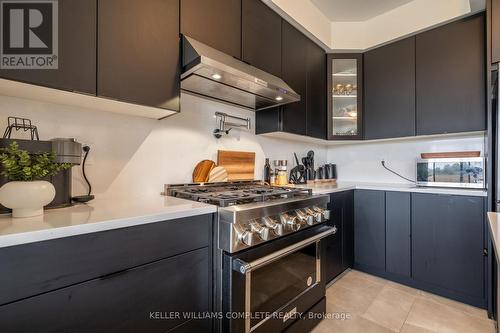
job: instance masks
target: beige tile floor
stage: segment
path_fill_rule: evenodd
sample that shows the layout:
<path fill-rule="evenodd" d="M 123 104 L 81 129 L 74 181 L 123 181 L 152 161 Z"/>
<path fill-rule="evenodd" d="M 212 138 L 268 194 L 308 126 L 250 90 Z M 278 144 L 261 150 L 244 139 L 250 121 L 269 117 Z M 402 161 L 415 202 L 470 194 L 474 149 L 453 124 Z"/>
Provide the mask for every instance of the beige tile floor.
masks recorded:
<path fill-rule="evenodd" d="M 494 333 L 494 322 L 488 319 L 486 311 L 461 303 L 389 281 L 357 271 L 351 270 L 339 279 L 327 289 L 327 314 L 330 318 L 325 319 L 314 329 L 312 333 L 359 333 L 397 332 L 408 333 Z"/>

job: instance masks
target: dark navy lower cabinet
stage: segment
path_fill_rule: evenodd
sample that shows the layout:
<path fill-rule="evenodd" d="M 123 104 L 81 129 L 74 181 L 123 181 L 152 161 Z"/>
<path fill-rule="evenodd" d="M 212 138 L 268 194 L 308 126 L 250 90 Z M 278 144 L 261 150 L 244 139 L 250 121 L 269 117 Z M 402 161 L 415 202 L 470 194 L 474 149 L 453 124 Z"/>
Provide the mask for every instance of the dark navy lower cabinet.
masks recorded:
<path fill-rule="evenodd" d="M 444 294 L 449 297 L 478 306 L 485 307 L 485 281 L 484 270 L 485 258 L 483 254 L 485 246 L 484 233 L 484 197 L 476 197 L 412 193 L 412 267 L 413 279 L 427 288 Z"/>
<path fill-rule="evenodd" d="M 386 241 L 385 222 L 385 195 L 384 191 L 372 190 L 355 190 L 354 197 L 354 266 L 358 268 L 378 272 L 385 272 L 385 245 Z"/>
<path fill-rule="evenodd" d="M 411 197 L 410 193 L 402 192 L 386 192 L 386 201 L 385 205 L 386 209 L 386 272 L 409 278 L 411 274 Z"/>
<path fill-rule="evenodd" d="M 331 212 L 329 225 L 337 227 L 337 233 L 331 236 L 326 239 L 326 281 L 331 281 L 347 269 L 353 266 L 354 250 L 354 216 L 353 212 L 354 208 L 354 191 L 348 191 L 338 192 L 330 195 L 330 203 L 328 207 Z"/>
<path fill-rule="evenodd" d="M 462 302 L 483 308 L 487 307 L 486 286 L 486 258 L 484 254 L 486 246 L 485 231 L 485 201 L 483 197 L 471 196 L 362 190 L 356 190 L 354 201 L 354 253 L 355 257 L 354 268 L 372 274 Z"/>
<path fill-rule="evenodd" d="M 174 332 L 212 332 L 212 321 L 199 315 L 212 310 L 212 244 L 211 239 L 213 218 L 210 214 L 142 225 L 9 247 L 0 249 L 0 270 L 3 284 L 0 288 L 0 331 L 13 333 L 36 332 L 44 333 L 61 332 L 81 333 L 140 332 L 157 333 Z M 198 314 L 196 319 L 188 316 Z"/>
<path fill-rule="evenodd" d="M 163 333 L 187 321 L 183 313 L 195 313 L 209 311 L 209 264 L 208 247 L 198 250 L 79 284 L 9 304 L 0 308 L 0 320 L 3 332 L 33 332 L 35 327 L 37 332 L 85 332 L 122 333 L 133 332 Z M 174 313 L 179 313 L 178 319 Z"/>

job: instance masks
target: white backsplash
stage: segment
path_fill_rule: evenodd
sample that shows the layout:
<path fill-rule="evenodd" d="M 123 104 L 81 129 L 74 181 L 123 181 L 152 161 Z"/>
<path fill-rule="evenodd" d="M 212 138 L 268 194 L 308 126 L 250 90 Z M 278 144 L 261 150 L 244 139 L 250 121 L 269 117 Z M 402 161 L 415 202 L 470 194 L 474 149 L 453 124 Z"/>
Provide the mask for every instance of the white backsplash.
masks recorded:
<path fill-rule="evenodd" d="M 280 139 L 268 138 L 254 135 L 254 112 L 214 102 L 183 94 L 181 100 L 181 113 L 159 121 L 136 117 L 83 109 L 22 99 L 0 96 L 0 131 L 7 125 L 7 116 L 27 117 L 37 124 L 41 140 L 57 137 L 74 137 L 80 142 L 88 144 L 92 147 L 88 162 L 88 174 L 96 194 L 111 197 L 146 195 L 158 195 L 163 189 L 163 184 L 190 182 L 193 169 L 196 163 L 204 159 L 211 159 L 216 161 L 218 149 L 249 151 L 256 151 L 256 179 L 262 179 L 264 158 L 289 160 L 289 166 L 293 163 L 293 151 L 302 157 L 311 149 L 315 150 L 317 163 L 325 163 L 327 151 L 326 145 L 292 142 Z M 216 111 L 251 118 L 252 127 L 250 131 L 235 129 L 229 135 L 218 140 L 213 137 L 212 132 L 217 124 L 213 115 Z M 85 189 L 79 168 L 74 168 L 74 194 L 81 194 Z M 17 132 L 12 137 L 23 138 Z"/>
<path fill-rule="evenodd" d="M 413 178 L 415 158 L 422 152 L 469 150 L 484 151 L 482 135 L 418 139 L 402 141 L 358 143 L 352 145 L 332 146 L 291 141 L 254 135 L 254 112 L 214 102 L 183 94 L 181 100 L 181 113 L 159 121 L 155 120 L 22 99 L 0 96 L 0 130 L 6 127 L 8 115 L 31 118 L 38 127 L 41 140 L 57 137 L 74 137 L 80 142 L 91 145 L 92 149 L 88 162 L 88 174 L 96 194 L 102 197 L 114 197 L 156 195 L 161 192 L 165 183 L 179 183 L 190 182 L 193 169 L 196 163 L 203 159 L 216 159 L 218 149 L 256 151 L 256 179 L 261 179 L 264 159 L 288 159 L 290 167 L 294 165 L 293 152 L 303 157 L 311 148 L 316 152 L 316 166 L 329 162 L 337 164 L 339 180 L 348 181 L 393 182 L 406 182 L 381 167 L 380 160 L 385 159 L 388 165 L 404 175 Z M 235 129 L 229 135 L 218 140 L 213 137 L 212 132 L 216 125 L 214 114 L 216 111 L 251 118 L 252 127 L 250 131 Z M 86 188 L 78 166 L 74 171 L 74 194 L 82 194 Z M 19 133 L 14 133 L 14 137 L 23 138 Z"/>
<path fill-rule="evenodd" d="M 428 138 L 415 138 L 396 141 L 389 141 L 369 142 L 338 146 L 329 147 L 327 158 L 329 162 L 337 164 L 338 178 L 343 181 L 355 181 L 389 183 L 408 183 L 408 182 L 383 168 L 381 164 L 381 160 L 385 160 L 388 167 L 408 178 L 415 179 L 415 162 L 421 153 L 430 152 L 478 151 L 484 156 L 484 134 L 464 134 L 460 135 Z"/>

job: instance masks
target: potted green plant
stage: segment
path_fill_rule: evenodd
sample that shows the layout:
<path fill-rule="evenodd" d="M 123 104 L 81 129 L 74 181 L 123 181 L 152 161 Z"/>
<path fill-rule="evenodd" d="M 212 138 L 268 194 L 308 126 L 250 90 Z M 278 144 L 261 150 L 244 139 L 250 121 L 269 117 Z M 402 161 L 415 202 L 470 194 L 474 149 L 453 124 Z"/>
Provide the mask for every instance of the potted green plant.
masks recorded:
<path fill-rule="evenodd" d="M 13 217 L 28 217 L 42 215 L 44 206 L 48 204 L 54 199 L 56 192 L 54 186 L 49 182 L 44 179 L 55 175 L 62 170 L 70 168 L 71 164 L 59 163 L 56 162 L 56 156 L 55 152 L 47 153 L 31 154 L 27 151 L 19 149 L 19 145 L 14 140 L 8 148 L 0 148 L 0 176 L 4 177 L 9 181 L 0 188 L 0 204 L 11 209 Z"/>

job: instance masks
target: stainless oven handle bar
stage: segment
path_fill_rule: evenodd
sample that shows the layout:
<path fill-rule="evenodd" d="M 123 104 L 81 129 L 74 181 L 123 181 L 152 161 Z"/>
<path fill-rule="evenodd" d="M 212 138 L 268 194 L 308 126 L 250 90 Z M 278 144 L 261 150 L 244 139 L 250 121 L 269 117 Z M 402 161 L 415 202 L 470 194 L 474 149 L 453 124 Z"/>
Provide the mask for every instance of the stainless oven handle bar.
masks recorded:
<path fill-rule="evenodd" d="M 333 227 L 328 230 L 289 246 L 265 256 L 248 263 L 240 259 L 236 259 L 233 265 L 233 269 L 243 274 L 246 274 L 254 270 L 266 265 L 290 254 L 300 249 L 310 245 L 326 237 L 336 233 L 338 228 Z"/>

